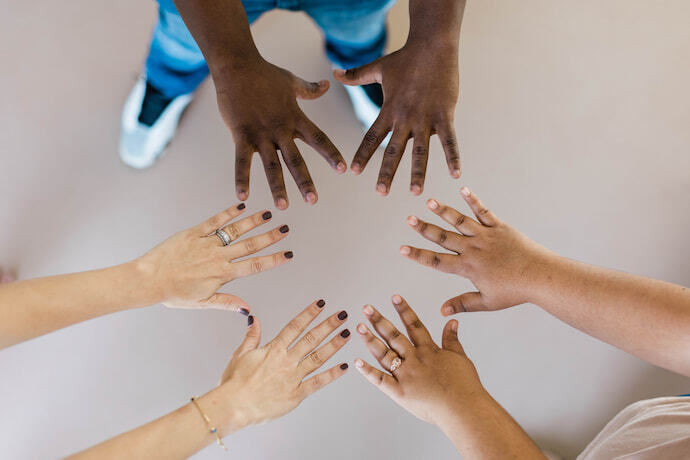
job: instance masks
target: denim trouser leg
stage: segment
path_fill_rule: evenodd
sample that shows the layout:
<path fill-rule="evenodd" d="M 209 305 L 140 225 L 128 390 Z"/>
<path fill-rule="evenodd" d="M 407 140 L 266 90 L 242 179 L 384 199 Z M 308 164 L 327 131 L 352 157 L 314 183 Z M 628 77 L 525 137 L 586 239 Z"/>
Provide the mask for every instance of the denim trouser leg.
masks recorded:
<path fill-rule="evenodd" d="M 171 98 L 193 92 L 210 73 L 201 51 L 183 21 L 171 0 L 159 0 L 159 19 L 154 29 L 149 52 L 145 65 L 146 80 L 166 96 Z M 246 2 L 251 4 L 250 8 L 245 5 L 250 23 L 254 21 L 264 12 L 271 8 L 270 3 L 266 1 Z"/>
<path fill-rule="evenodd" d="M 337 66 L 346 69 L 366 64 L 382 56 L 386 41 L 386 15 L 396 0 L 304 0 L 303 5 L 304 11 L 312 18 L 323 31 L 324 35 L 327 55 L 330 61 Z"/>

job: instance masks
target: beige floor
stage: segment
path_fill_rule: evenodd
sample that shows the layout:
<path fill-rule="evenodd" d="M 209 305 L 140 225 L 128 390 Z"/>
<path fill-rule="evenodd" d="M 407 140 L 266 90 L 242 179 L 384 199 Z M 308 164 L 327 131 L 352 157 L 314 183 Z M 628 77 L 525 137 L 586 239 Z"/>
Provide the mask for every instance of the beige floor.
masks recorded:
<path fill-rule="evenodd" d="M 461 42 L 462 95 L 457 121 L 466 175 L 457 183 L 448 178 L 438 144 L 434 143 L 426 193 L 457 204 L 459 183 L 472 186 L 497 213 L 535 239 L 573 258 L 689 285 L 690 97 L 690 5 L 683 0 L 656 2 L 629 0 L 563 2 L 494 0 L 469 2 Z M 139 70 L 155 13 L 154 2 L 112 1 L 23 2 L 2 0 L 0 8 L 1 101 L 0 106 L 0 264 L 12 266 L 25 278 L 100 267 L 133 258 L 169 235 L 234 202 L 232 142 L 217 113 L 212 87 L 208 82 L 200 91 L 166 157 L 149 171 L 135 172 L 121 164 L 115 152 L 120 108 Z M 54 458 L 78 450 L 165 413 L 212 386 L 244 331 L 243 318 L 218 312 L 175 311 L 154 307 L 90 321 L 0 353 L 0 458 Z M 294 184 L 288 184 L 294 205 L 275 219 L 294 228 L 282 247 L 296 251 L 295 264 L 229 287 L 254 305 L 270 338 L 300 307 L 319 297 L 350 311 L 352 327 L 362 318 L 359 307 L 369 301 L 392 313 L 388 300 L 393 291 L 406 295 L 438 337 L 443 321 L 437 313 L 441 301 L 468 288 L 469 283 L 413 265 L 396 255 L 401 242 L 422 243 L 403 223 L 408 213 L 424 213 L 423 199 L 408 195 L 409 162 L 405 159 L 388 199 L 374 194 L 376 165 L 361 177 L 333 175 L 314 152 L 304 149 L 321 196 L 313 209 L 299 202 Z M 531 305 L 502 313 L 461 316 L 461 336 L 487 387 L 541 445 L 573 458 L 618 409 L 637 399 L 690 391 L 690 381 L 649 365 L 571 329 Z M 411 417 L 352 372 L 277 422 L 235 434 L 226 441 L 234 458 L 269 459 L 454 459 L 452 445 L 435 429 Z M 264 56 L 309 79 L 329 75 L 317 30 L 300 14 L 276 12 L 264 16 L 253 29 Z M 342 88 L 335 84 L 325 98 L 302 105 L 350 159 L 362 136 Z M 252 209 L 271 203 L 258 161 L 253 169 Z M 398 4 L 393 17 L 393 44 L 405 41 L 405 7 Z M 339 357 L 349 360 L 368 355 L 356 339 Z M 227 458 L 212 446 L 198 458 Z"/>

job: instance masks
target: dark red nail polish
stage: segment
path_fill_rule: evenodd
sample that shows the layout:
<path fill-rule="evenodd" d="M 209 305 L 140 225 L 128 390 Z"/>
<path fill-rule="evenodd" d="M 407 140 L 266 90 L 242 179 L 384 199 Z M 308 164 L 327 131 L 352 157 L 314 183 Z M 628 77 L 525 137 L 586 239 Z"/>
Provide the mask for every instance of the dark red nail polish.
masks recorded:
<path fill-rule="evenodd" d="M 245 209 L 246 206 L 245 203 L 240 203 L 237 207 L 238 210 L 242 210 Z"/>
<path fill-rule="evenodd" d="M 350 336 L 350 331 L 348 329 L 344 329 L 340 334 L 341 337 L 346 338 Z"/>
<path fill-rule="evenodd" d="M 318 300 L 316 304 L 319 308 L 323 308 L 325 305 L 325 301 L 323 299 L 319 299 L 321 300 Z"/>
<path fill-rule="evenodd" d="M 284 225 L 279 228 L 280 233 L 286 233 L 290 230 L 289 229 L 288 225 Z"/>
<path fill-rule="evenodd" d="M 272 213 L 269 211 L 267 211 L 262 214 L 263 221 L 264 220 L 268 220 L 272 217 Z"/>
<path fill-rule="evenodd" d="M 288 251 L 284 253 L 284 257 L 287 259 L 289 259 L 293 258 L 294 255 L 292 251 Z"/>
<path fill-rule="evenodd" d="M 348 316 L 347 312 L 343 310 L 339 314 L 338 312 L 337 318 L 342 321 L 346 319 Z"/>
<path fill-rule="evenodd" d="M 254 317 L 253 315 L 249 315 L 247 320 L 248 326 L 251 326 L 254 322 Z"/>
<path fill-rule="evenodd" d="M 347 370 L 349 366 L 348 365 L 347 363 L 344 363 L 339 366 L 341 370 Z"/>
<path fill-rule="evenodd" d="M 243 314 L 241 315 L 248 316 L 249 314 L 249 310 L 245 308 L 239 308 L 238 313 Z"/>

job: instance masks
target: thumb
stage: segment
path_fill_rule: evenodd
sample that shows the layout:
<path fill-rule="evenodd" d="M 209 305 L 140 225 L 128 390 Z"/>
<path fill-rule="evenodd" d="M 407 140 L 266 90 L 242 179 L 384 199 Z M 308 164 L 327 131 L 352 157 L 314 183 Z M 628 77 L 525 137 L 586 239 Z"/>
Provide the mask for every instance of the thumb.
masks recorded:
<path fill-rule="evenodd" d="M 202 303 L 204 307 L 231 311 L 247 315 L 249 314 L 250 308 L 248 304 L 242 299 L 233 295 L 222 293 L 215 293 L 203 302 Z"/>
<path fill-rule="evenodd" d="M 261 338 L 261 328 L 259 320 L 255 316 L 251 315 L 248 318 L 248 328 L 243 341 L 235 352 L 235 356 L 239 356 L 255 349 L 259 346 Z"/>
<path fill-rule="evenodd" d="M 441 312 L 443 316 L 447 316 L 458 313 L 486 310 L 481 293 L 476 291 L 474 292 L 468 292 L 450 299 L 445 302 L 441 308 Z"/>
<path fill-rule="evenodd" d="M 337 80 L 346 85 L 364 85 L 374 83 L 381 83 L 382 80 L 380 68 L 378 59 L 366 65 L 346 70 L 342 69 L 335 69 L 333 74 Z"/>
<path fill-rule="evenodd" d="M 464 350 L 458 338 L 458 320 L 450 320 L 445 326 L 443 330 L 442 337 L 442 349 L 450 351 L 463 355 L 465 354 Z"/>
<path fill-rule="evenodd" d="M 293 83 L 296 96 L 301 99 L 315 99 L 323 95 L 329 88 L 329 84 L 328 80 L 322 80 L 318 82 L 309 82 L 293 75 Z"/>

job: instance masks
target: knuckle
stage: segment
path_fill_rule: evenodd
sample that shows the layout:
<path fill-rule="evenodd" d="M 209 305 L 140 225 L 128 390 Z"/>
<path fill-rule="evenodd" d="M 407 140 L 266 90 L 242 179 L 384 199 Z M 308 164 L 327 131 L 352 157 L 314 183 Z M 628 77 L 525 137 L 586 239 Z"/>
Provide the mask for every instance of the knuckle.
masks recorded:
<path fill-rule="evenodd" d="M 430 265 L 435 268 L 439 266 L 441 262 L 441 260 L 439 256 L 437 255 L 433 255 L 430 261 Z"/>
<path fill-rule="evenodd" d="M 273 172 L 281 169 L 280 163 L 274 160 L 270 160 L 266 165 L 266 170 L 270 172 Z"/>
<path fill-rule="evenodd" d="M 304 335 L 303 339 L 306 343 L 310 345 L 315 345 L 317 342 L 318 344 L 316 336 L 311 332 L 309 332 Z"/>
<path fill-rule="evenodd" d="M 410 322 L 410 323 L 413 328 L 423 328 L 424 326 L 420 319 L 416 317 Z"/>
<path fill-rule="evenodd" d="M 314 143 L 318 145 L 323 145 L 327 143 L 327 138 L 325 134 L 320 130 L 316 130 L 312 132 L 312 138 Z"/>
<path fill-rule="evenodd" d="M 448 232 L 444 230 L 442 230 L 439 236 L 439 243 L 443 244 L 444 243 L 447 241 L 448 236 Z"/>
<path fill-rule="evenodd" d="M 253 261 L 251 264 L 251 273 L 256 274 L 261 272 L 263 268 L 263 266 L 261 262 L 257 261 Z"/>
<path fill-rule="evenodd" d="M 377 386 L 379 386 L 383 385 L 385 376 L 383 373 L 379 373 L 376 378 L 375 382 Z"/>
<path fill-rule="evenodd" d="M 398 330 L 394 329 L 392 331 L 391 329 L 390 336 L 391 340 L 394 340 L 398 338 L 401 334 Z"/>
<path fill-rule="evenodd" d="M 478 209 L 478 214 L 481 215 L 487 215 L 485 214 L 489 213 L 489 209 L 485 207 L 482 207 Z"/>
<path fill-rule="evenodd" d="M 317 376 L 312 377 L 310 381 L 311 386 L 314 388 L 319 388 L 322 386 L 323 382 L 323 377 L 320 375 L 315 375 Z"/>
<path fill-rule="evenodd" d="M 428 150 L 425 146 L 421 145 L 418 145 L 413 148 L 413 155 L 416 156 L 423 156 L 427 155 L 428 151 Z"/>
<path fill-rule="evenodd" d="M 393 144 L 389 144 L 386 148 L 384 152 L 385 156 L 397 156 L 400 150 L 398 146 Z"/>
<path fill-rule="evenodd" d="M 323 361 L 320 351 L 316 350 L 318 351 L 315 351 L 309 355 L 309 360 L 315 365 L 320 366 Z"/>
<path fill-rule="evenodd" d="M 243 245 L 246 252 L 252 253 L 256 251 L 257 247 L 256 243 L 253 239 L 249 239 L 245 241 L 244 241 Z"/>
<path fill-rule="evenodd" d="M 233 242 L 235 240 L 240 236 L 239 231 L 235 225 L 230 225 L 226 227 L 225 227 L 224 231 L 225 231 Z"/>
<path fill-rule="evenodd" d="M 371 146 L 376 145 L 380 143 L 378 134 L 375 130 L 371 129 L 365 134 L 364 139 L 365 146 L 366 145 Z"/>
<path fill-rule="evenodd" d="M 299 189 L 312 189 L 314 186 L 313 181 L 308 179 L 303 181 L 302 181 L 297 184 Z"/>
<path fill-rule="evenodd" d="M 455 220 L 454 226 L 457 227 L 455 228 L 459 227 L 465 222 L 466 216 L 462 214 L 459 214 Z"/>

